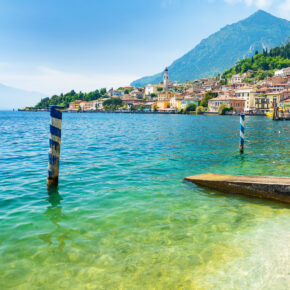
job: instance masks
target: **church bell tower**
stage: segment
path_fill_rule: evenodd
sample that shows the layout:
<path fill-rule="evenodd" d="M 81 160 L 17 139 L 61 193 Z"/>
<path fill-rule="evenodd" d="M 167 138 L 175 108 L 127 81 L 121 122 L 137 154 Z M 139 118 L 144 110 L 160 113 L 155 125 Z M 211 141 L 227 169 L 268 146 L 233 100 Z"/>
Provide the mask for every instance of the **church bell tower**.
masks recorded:
<path fill-rule="evenodd" d="M 168 90 L 169 78 L 168 72 L 168 68 L 166 68 L 164 72 L 163 81 L 164 86 L 164 90 L 168 91 L 166 90 Z"/>

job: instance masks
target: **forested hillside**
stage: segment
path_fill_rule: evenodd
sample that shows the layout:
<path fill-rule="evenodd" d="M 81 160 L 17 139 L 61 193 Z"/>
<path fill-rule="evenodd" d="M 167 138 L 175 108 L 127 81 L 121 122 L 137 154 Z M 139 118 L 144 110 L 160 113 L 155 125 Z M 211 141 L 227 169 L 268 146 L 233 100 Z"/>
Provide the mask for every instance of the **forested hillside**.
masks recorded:
<path fill-rule="evenodd" d="M 73 90 L 66 94 L 54 95 L 52 97 L 48 98 L 44 98 L 33 108 L 38 109 L 48 109 L 50 105 L 55 105 L 62 106 L 66 108 L 68 108 L 70 102 L 77 100 L 91 101 L 94 100 L 104 97 L 107 93 L 105 88 L 102 89 L 98 90 L 97 90 L 87 93 L 85 93 L 81 92 L 77 93 Z"/>
<path fill-rule="evenodd" d="M 276 70 L 282 69 L 290 66 L 290 42 L 286 45 L 281 47 L 277 47 L 269 50 L 269 51 L 265 50 L 261 53 L 256 52 L 255 56 L 241 60 L 233 67 L 225 71 L 222 76 L 224 78 L 230 78 L 233 74 L 244 73 L 250 70 L 252 71 L 250 77 L 252 78 L 256 78 L 257 80 L 261 80 L 268 76 L 272 76 Z"/>

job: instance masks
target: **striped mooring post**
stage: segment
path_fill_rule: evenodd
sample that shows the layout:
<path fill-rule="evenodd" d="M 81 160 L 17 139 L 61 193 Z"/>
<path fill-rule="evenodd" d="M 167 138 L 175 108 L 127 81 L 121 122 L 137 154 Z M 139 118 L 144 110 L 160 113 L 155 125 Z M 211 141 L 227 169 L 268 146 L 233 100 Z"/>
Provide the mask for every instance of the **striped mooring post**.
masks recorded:
<path fill-rule="evenodd" d="M 245 120 L 245 116 L 246 115 L 242 114 L 240 116 L 240 153 L 244 153 L 244 130 Z"/>
<path fill-rule="evenodd" d="M 54 188 L 58 186 L 59 168 L 60 153 L 61 139 L 61 131 L 62 115 L 62 111 L 63 107 L 55 106 L 50 106 L 50 120 L 49 153 L 49 158 L 48 171 L 47 184 L 48 188 Z"/>

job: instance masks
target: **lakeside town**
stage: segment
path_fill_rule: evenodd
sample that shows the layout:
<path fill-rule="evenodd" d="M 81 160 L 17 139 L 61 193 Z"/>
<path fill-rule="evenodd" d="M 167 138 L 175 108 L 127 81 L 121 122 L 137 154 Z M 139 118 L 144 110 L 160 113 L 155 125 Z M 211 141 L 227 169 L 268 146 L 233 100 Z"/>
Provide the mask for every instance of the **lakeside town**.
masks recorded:
<path fill-rule="evenodd" d="M 223 114 L 259 114 L 264 115 L 270 112 L 275 105 L 281 110 L 286 113 L 290 111 L 290 67 L 279 70 L 276 70 L 273 76 L 252 84 L 244 81 L 250 76 L 251 72 L 250 70 L 242 74 L 235 74 L 229 79 L 223 80 L 220 76 L 200 79 L 200 80 L 182 82 L 172 81 L 169 78 L 169 72 L 167 68 L 164 70 L 163 81 L 158 84 L 147 84 L 146 86 L 137 88 L 130 86 L 123 87 L 113 90 L 105 91 L 103 97 L 91 101 L 77 100 L 70 102 L 66 111 L 71 112 L 109 112 L 113 111 L 118 112 L 148 112 L 171 113 L 187 113 L 194 112 L 198 113 Z"/>
<path fill-rule="evenodd" d="M 251 71 L 246 73 L 233 75 L 228 81 L 228 85 L 221 85 L 220 79 L 216 77 L 209 78 L 205 78 L 195 81 L 182 83 L 169 80 L 169 73 L 167 67 L 164 72 L 163 81 L 156 85 L 149 84 L 144 87 L 135 88 L 130 86 L 120 88 L 116 90 L 112 89 L 108 91 L 107 97 L 91 101 L 77 100 L 69 104 L 68 112 L 106 111 L 110 110 L 110 105 L 106 109 L 106 104 L 111 104 L 107 100 L 112 99 L 120 100 L 116 109 L 125 112 L 139 111 L 152 112 L 152 111 L 173 113 L 180 112 L 201 110 L 199 112 L 218 113 L 221 105 L 227 108 L 229 113 L 236 114 L 244 113 L 253 114 L 265 114 L 271 110 L 276 103 L 278 107 L 286 111 L 290 111 L 290 67 L 275 71 L 274 76 L 253 84 L 246 83 L 242 81 L 248 77 Z"/>

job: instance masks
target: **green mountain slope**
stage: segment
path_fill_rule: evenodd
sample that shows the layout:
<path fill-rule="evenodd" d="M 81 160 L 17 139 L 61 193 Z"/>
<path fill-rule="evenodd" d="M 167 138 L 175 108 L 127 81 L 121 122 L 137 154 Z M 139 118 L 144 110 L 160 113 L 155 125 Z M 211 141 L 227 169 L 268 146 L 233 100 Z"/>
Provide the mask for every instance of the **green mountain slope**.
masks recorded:
<path fill-rule="evenodd" d="M 239 22 L 226 26 L 219 31 L 213 34 L 206 39 L 202 40 L 194 49 L 175 61 L 168 67 L 171 80 L 183 81 L 192 80 L 215 75 L 222 72 L 231 67 L 239 60 L 254 55 L 256 50 L 260 51 L 278 46 L 285 41 L 290 35 L 290 21 L 276 17 L 259 9 L 258 11 L 249 17 Z M 162 81 L 162 72 L 155 75 L 142 78 L 131 83 L 132 86 L 143 86 L 149 83 L 155 84 Z"/>

